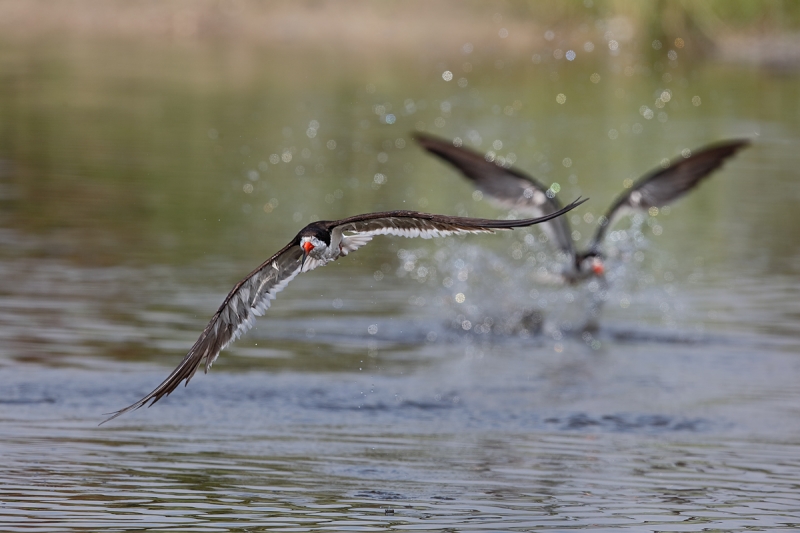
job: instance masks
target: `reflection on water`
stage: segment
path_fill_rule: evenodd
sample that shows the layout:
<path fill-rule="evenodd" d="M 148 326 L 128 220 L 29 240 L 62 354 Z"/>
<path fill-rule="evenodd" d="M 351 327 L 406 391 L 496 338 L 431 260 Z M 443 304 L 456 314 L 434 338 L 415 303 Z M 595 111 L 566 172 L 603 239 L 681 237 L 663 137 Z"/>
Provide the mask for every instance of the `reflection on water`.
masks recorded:
<path fill-rule="evenodd" d="M 30 468 L 29 457 L 15 457 L 25 476 L 15 468 L 4 482 L 4 499 L 15 498 L 22 490 L 27 496 L 13 520 L 3 525 L 9 532 L 54 527 L 90 528 L 99 523 L 109 528 L 149 528 L 185 530 L 305 530 L 332 529 L 351 530 L 414 529 L 437 530 L 457 524 L 460 530 L 558 527 L 600 530 L 631 526 L 664 529 L 696 527 L 731 529 L 790 527 L 796 522 L 796 487 L 797 465 L 793 449 L 781 444 L 764 444 L 757 455 L 737 441 L 712 446 L 605 435 L 588 443 L 577 435 L 510 436 L 501 440 L 487 437 L 442 435 L 423 440 L 390 433 L 368 437 L 345 432 L 322 433 L 297 431 L 292 440 L 263 448 L 257 438 L 245 438 L 250 454 L 227 449 L 224 455 L 208 451 L 206 447 L 219 448 L 213 439 L 176 451 L 157 437 L 143 441 L 141 432 L 114 442 L 115 454 L 125 458 L 125 472 L 93 458 L 109 454 L 105 443 L 68 441 L 64 447 L 87 458 L 82 464 L 56 460 L 45 469 Z M 30 455 L 47 451 L 34 445 Z M 303 446 L 304 438 L 315 444 Z"/>
<path fill-rule="evenodd" d="M 97 430 L 92 414 L 107 400 L 118 403 L 161 378 L 161 372 L 118 373 L 51 369 L 17 373 L 19 402 L 2 422 L 11 437 L 4 440 L 3 501 L 15 503 L 0 510 L 3 529 L 106 527 L 245 530 L 252 528 L 352 529 L 361 527 L 437 529 L 448 525 L 466 529 L 553 527 L 585 528 L 640 527 L 666 529 L 672 524 L 704 524 L 723 529 L 778 526 L 797 523 L 796 479 L 800 473 L 795 444 L 749 436 L 751 426 L 739 408 L 723 404 L 745 400 L 741 390 L 700 394 L 669 380 L 679 375 L 669 362 L 660 380 L 652 380 L 650 368 L 624 373 L 626 363 L 640 356 L 640 346 L 622 351 L 618 361 L 563 361 L 528 379 L 515 378 L 523 362 L 498 361 L 476 368 L 455 359 L 436 369 L 403 376 L 307 373 L 221 373 L 197 383 L 159 406 L 108 429 Z M 703 416 L 575 413 L 576 408 L 611 413 L 623 407 L 644 414 L 654 407 L 653 394 L 660 397 L 661 409 L 698 413 Z M 773 403 L 752 386 L 745 407 L 760 416 Z M 652 398 L 633 406 L 624 403 L 634 389 Z M 54 403 L 39 405 L 43 393 L 58 389 Z M 785 400 L 796 400 L 796 389 L 784 388 Z M 671 350 L 659 350 L 648 361 L 668 356 Z M 688 363 L 688 372 L 704 365 Z"/>
<path fill-rule="evenodd" d="M 676 60 L 621 54 L 579 52 L 574 62 L 558 56 L 556 39 L 534 50 L 461 40 L 449 50 L 431 48 L 421 60 L 402 54 L 362 63 L 341 49 L 336 62 L 305 49 L 174 43 L 55 36 L 30 43 L 0 41 L 0 381 L 0 527 L 3 531 L 70 530 L 282 531 L 415 529 L 436 531 L 564 529 L 703 530 L 794 529 L 800 521 L 800 424 L 797 215 L 789 200 L 797 197 L 797 76 L 772 77 L 745 68 L 692 61 L 687 49 Z M 424 242 L 380 237 L 363 250 L 293 281 L 251 332 L 224 352 L 213 369 L 155 405 L 98 427 L 104 416 L 150 392 L 180 360 L 231 286 L 312 220 L 397 207 L 487 217 L 506 216 L 478 198 L 458 176 L 424 154 L 409 139 L 415 128 L 477 141 L 547 182 L 560 182 L 562 198 L 593 197 L 570 221 L 583 240 L 624 181 L 691 146 L 743 135 L 756 143 L 698 190 L 658 217 L 620 226 L 610 257 L 609 288 L 555 286 L 544 282 L 560 261 L 534 230 Z M 603 312 L 597 331 L 581 331 L 586 303 L 602 292 Z"/>
<path fill-rule="evenodd" d="M 226 351 L 218 366 L 160 403 L 98 428 L 102 415 L 141 396 L 160 381 L 190 343 L 205 319 L 196 308 L 213 309 L 219 296 L 199 286 L 187 287 L 183 269 L 77 269 L 65 264 L 4 260 L 8 280 L 26 270 L 32 283 L 17 283 L 17 298 L 4 297 L 4 315 L 7 357 L 0 378 L 4 461 L 0 521 L 3 530 L 120 528 L 274 530 L 422 528 L 496 529 L 544 527 L 591 528 L 644 527 L 662 529 L 692 525 L 717 528 L 778 527 L 798 522 L 796 480 L 800 472 L 794 436 L 798 434 L 796 371 L 797 336 L 786 330 L 762 333 L 761 324 L 736 314 L 699 332 L 691 327 L 711 297 L 726 293 L 713 288 L 697 295 L 680 288 L 671 303 L 690 312 L 676 329 L 658 327 L 658 308 L 650 328 L 614 319 L 595 334 L 602 345 L 595 349 L 578 337 L 484 335 L 451 327 L 454 311 L 429 292 L 430 303 L 422 308 L 405 299 L 411 279 L 388 277 L 376 291 L 374 278 L 350 276 L 346 264 L 297 281 L 250 335 Z M 745 290 L 737 302 L 757 311 L 761 294 Z M 48 304 L 55 293 L 71 312 L 59 313 Z M 143 288 L 130 296 L 119 286 Z M 147 357 L 151 366 L 127 363 Z"/>

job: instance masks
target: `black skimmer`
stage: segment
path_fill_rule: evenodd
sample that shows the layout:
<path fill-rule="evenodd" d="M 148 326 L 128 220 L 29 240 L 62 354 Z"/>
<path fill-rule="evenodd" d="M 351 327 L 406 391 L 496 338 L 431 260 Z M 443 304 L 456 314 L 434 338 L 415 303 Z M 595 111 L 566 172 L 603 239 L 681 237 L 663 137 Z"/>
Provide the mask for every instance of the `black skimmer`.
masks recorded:
<path fill-rule="evenodd" d="M 728 140 L 702 148 L 688 156 L 675 159 L 666 167 L 655 169 L 641 177 L 615 199 L 603 217 L 599 217 L 597 229 L 587 249 L 582 251 L 575 250 L 569 223 L 565 216 L 541 226 L 548 237 L 571 260 L 562 275 L 565 281 L 572 283 L 592 277 L 603 279 L 605 268 L 601 245 L 607 231 L 626 214 L 632 211 L 648 211 L 651 207 L 660 208 L 685 194 L 722 165 L 725 160 L 751 143 L 747 140 Z M 560 209 L 560 203 L 553 192 L 537 180 L 516 169 L 499 166 L 478 152 L 455 145 L 451 142 L 428 135 L 416 134 L 415 139 L 422 147 L 453 165 L 481 191 L 502 208 L 511 209 L 528 216 L 542 216 Z"/>
<path fill-rule="evenodd" d="M 382 212 L 358 215 L 335 221 L 317 221 L 306 226 L 283 248 L 235 285 L 182 361 L 157 388 L 136 403 L 113 413 L 104 423 L 127 412 L 155 402 L 169 394 L 185 379 L 186 385 L 203 363 L 207 372 L 222 350 L 252 327 L 256 317 L 263 315 L 276 295 L 301 272 L 307 272 L 347 255 L 368 243 L 375 235 L 391 235 L 428 238 L 471 233 L 491 233 L 495 230 L 529 226 L 550 220 L 571 210 L 586 201 L 578 199 L 564 208 L 560 208 L 541 217 L 518 220 L 495 220 L 448 216 L 405 211 Z"/>

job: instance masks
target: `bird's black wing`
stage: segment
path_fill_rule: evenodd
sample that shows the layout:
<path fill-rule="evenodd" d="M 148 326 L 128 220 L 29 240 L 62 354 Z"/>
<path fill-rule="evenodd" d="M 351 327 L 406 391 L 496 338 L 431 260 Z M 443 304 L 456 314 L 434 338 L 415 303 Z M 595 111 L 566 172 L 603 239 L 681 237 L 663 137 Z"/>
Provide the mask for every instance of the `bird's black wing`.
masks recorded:
<path fill-rule="evenodd" d="M 422 147 L 431 153 L 438 156 L 454 166 L 493 202 L 502 208 L 515 210 L 528 216 L 539 217 L 558 211 L 561 207 L 553 192 L 548 196 L 548 187 L 531 177 L 514 168 L 506 168 L 489 161 L 481 154 L 465 148 L 456 146 L 451 142 L 428 135 L 416 134 L 415 139 Z M 572 256 L 575 254 L 569 224 L 566 218 L 562 217 L 543 225 L 542 229 L 557 247 Z"/>
<path fill-rule="evenodd" d="M 163 397 L 170 394 L 184 379 L 187 384 L 199 367 L 204 364 L 206 373 L 222 350 L 252 327 L 256 317 L 262 315 L 269 307 L 272 299 L 300 272 L 302 251 L 295 239 L 252 272 L 232 289 L 183 360 L 157 388 L 137 402 L 112 414 L 104 423 L 129 411 L 140 408 L 149 402 L 154 403 Z M 311 270 L 315 265 L 305 265 L 303 271 Z"/>
<path fill-rule="evenodd" d="M 673 160 L 666 168 L 656 169 L 645 175 L 635 182 L 630 189 L 618 196 L 601 221 L 589 249 L 597 249 L 605 236 L 605 232 L 630 210 L 647 210 L 652 207 L 662 207 L 687 193 L 723 164 L 726 159 L 751 143 L 747 140 L 729 140 L 705 147 L 687 157 Z"/>
<path fill-rule="evenodd" d="M 366 214 L 328 223 L 330 231 L 339 231 L 343 236 L 342 245 L 343 251 L 348 252 L 366 244 L 374 235 L 393 235 L 407 237 L 433 238 L 455 234 L 474 233 L 491 233 L 496 230 L 530 226 L 551 220 L 573 209 L 587 200 L 578 199 L 565 207 L 537 218 L 510 220 L 499 220 L 439 215 L 409 211 L 396 211 Z"/>

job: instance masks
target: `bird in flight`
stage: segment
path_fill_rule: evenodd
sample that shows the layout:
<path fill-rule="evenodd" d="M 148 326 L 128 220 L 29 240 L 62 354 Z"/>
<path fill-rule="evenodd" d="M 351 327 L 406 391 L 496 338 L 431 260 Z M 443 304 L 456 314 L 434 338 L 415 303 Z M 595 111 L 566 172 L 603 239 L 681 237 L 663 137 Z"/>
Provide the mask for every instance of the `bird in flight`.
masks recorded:
<path fill-rule="evenodd" d="M 625 215 L 633 211 L 646 211 L 652 207 L 660 208 L 685 194 L 722 165 L 725 160 L 751 143 L 747 140 L 728 140 L 696 150 L 688 157 L 675 159 L 667 167 L 655 169 L 638 179 L 632 186 L 617 197 L 605 214 L 598 221 L 598 226 L 587 250 L 575 250 L 568 218 L 562 217 L 542 225 L 541 229 L 570 260 L 562 275 L 565 281 L 572 283 L 593 277 L 604 277 L 605 267 L 601 245 L 607 231 Z M 551 190 L 536 179 L 514 168 L 506 168 L 488 160 L 480 153 L 455 145 L 450 141 L 418 133 L 414 138 L 423 148 L 454 166 L 482 192 L 502 208 L 511 209 L 528 216 L 542 216 L 560 209 L 560 204 Z"/>
<path fill-rule="evenodd" d="M 180 363 L 157 388 L 137 402 L 110 415 L 102 424 L 148 403 L 153 404 L 173 391 L 183 380 L 187 384 L 201 365 L 207 373 L 222 350 L 252 327 L 256 317 L 263 315 L 276 295 L 301 272 L 307 272 L 347 255 L 368 243 L 377 235 L 430 238 L 457 234 L 484 233 L 529 226 L 553 219 L 573 209 L 586 201 L 577 199 L 566 207 L 555 209 L 540 217 L 517 220 L 496 220 L 429 214 L 410 211 L 394 211 L 363 214 L 335 221 L 317 221 L 306 226 L 285 246 L 233 287 L 194 344 Z"/>

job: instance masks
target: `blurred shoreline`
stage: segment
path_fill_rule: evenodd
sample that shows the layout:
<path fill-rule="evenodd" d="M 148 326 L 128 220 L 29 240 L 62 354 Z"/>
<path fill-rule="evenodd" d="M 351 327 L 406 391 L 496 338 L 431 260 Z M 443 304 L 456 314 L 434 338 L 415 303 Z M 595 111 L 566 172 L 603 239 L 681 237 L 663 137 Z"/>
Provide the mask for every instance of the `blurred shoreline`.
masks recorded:
<path fill-rule="evenodd" d="M 661 2 L 641 3 L 592 0 L 556 3 L 507 2 L 502 4 L 454 1 L 428 2 L 417 0 L 402 2 L 337 2 L 322 0 L 274 3 L 245 0 L 151 1 L 129 2 L 94 0 L 69 0 L 64 2 L 0 0 L 0 42 L 74 38 L 146 39 L 153 44 L 168 42 L 184 45 L 233 44 L 237 46 L 301 47 L 324 52 L 330 46 L 372 61 L 390 56 L 423 54 L 434 46 L 439 53 L 458 54 L 462 46 L 532 51 L 547 45 L 578 48 L 588 41 L 614 41 L 642 54 L 650 50 L 652 36 L 670 46 L 678 39 L 698 55 L 726 62 L 736 62 L 788 69 L 800 68 L 800 3 L 769 5 L 743 0 L 713 1 L 698 3 Z"/>

